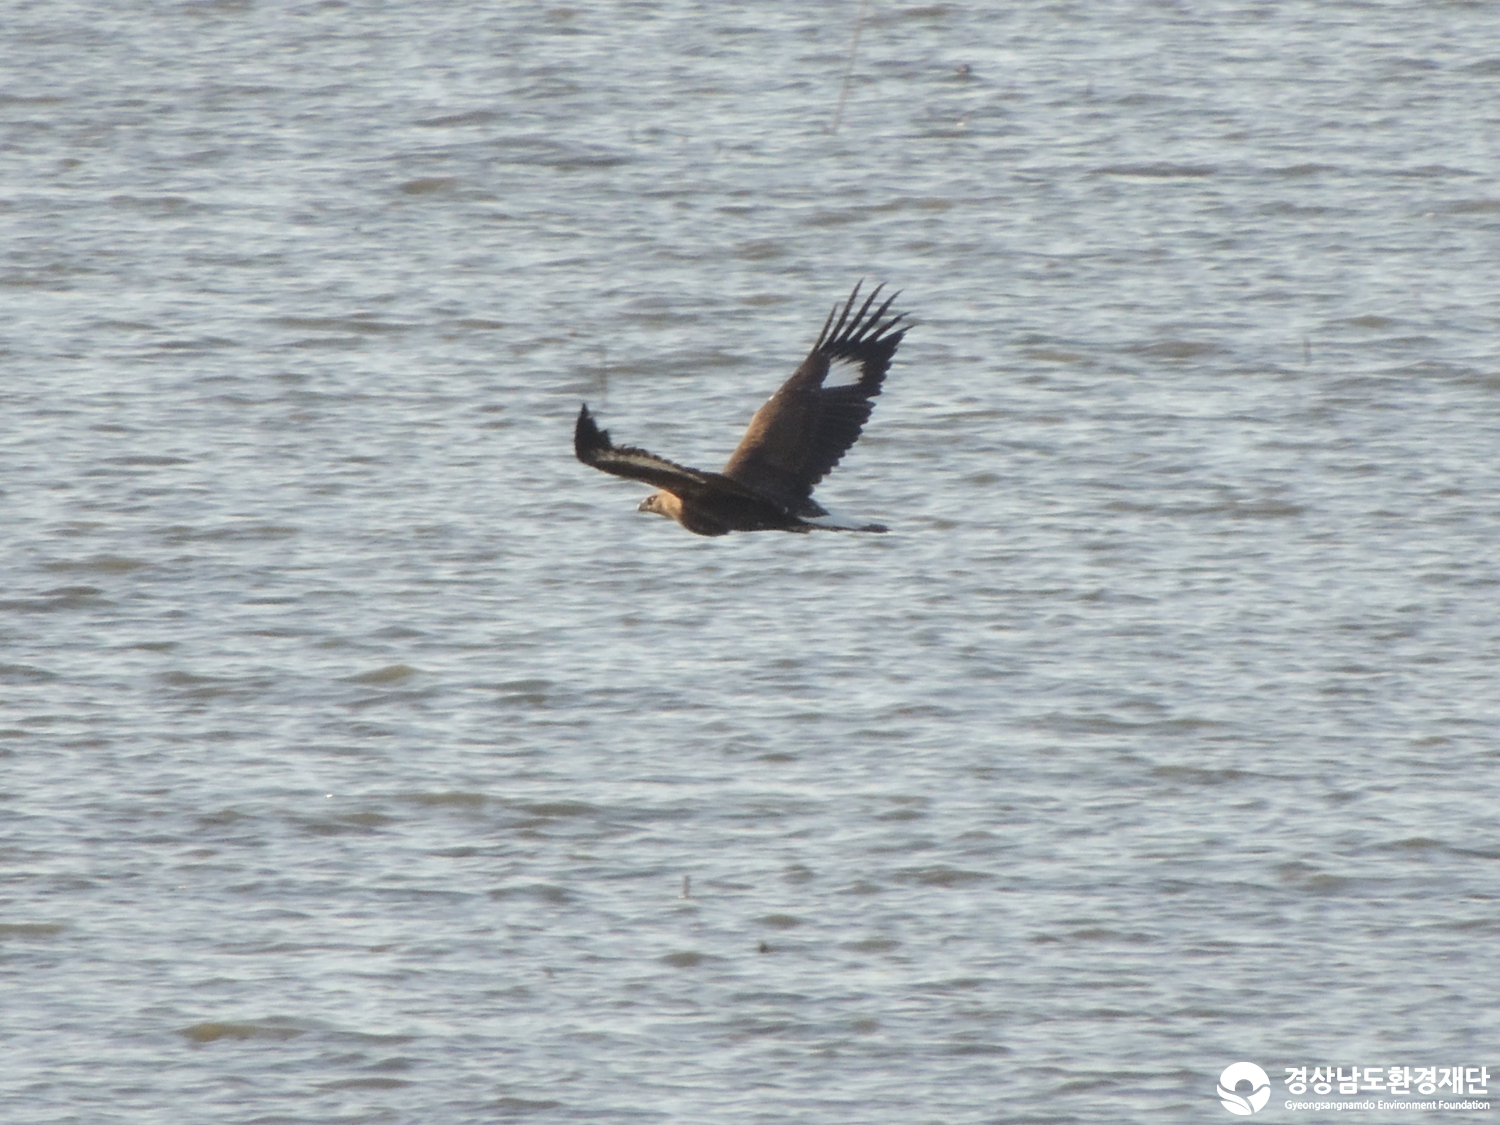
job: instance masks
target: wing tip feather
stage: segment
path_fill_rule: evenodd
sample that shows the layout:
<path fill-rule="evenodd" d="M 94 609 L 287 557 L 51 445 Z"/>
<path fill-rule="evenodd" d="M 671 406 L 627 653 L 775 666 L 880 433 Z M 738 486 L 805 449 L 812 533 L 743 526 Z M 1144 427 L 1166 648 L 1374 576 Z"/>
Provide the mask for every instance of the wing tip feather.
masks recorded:
<path fill-rule="evenodd" d="M 592 465 L 596 463 L 600 455 L 612 451 L 613 446 L 607 431 L 600 428 L 594 420 L 585 402 L 581 405 L 575 426 L 574 444 L 576 458 L 583 463 Z"/>
<path fill-rule="evenodd" d="M 892 354 L 910 326 L 905 312 L 887 315 L 902 291 L 897 289 L 876 307 L 875 303 L 887 286 L 884 281 L 876 286 L 854 312 L 865 279 L 861 278 L 854 287 L 849 297 L 842 305 L 835 305 L 813 349 L 829 356 L 865 346 L 888 346 Z"/>

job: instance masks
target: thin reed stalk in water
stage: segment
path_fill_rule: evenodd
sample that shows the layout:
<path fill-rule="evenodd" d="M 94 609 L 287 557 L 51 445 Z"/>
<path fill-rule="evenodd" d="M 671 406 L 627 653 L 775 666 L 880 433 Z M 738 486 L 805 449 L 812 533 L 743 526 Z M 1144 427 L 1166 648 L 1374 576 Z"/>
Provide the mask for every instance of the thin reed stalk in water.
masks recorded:
<path fill-rule="evenodd" d="M 828 131 L 832 134 L 836 133 L 847 98 L 866 6 L 868 0 L 861 0 L 852 39 L 849 56 L 833 121 Z"/>

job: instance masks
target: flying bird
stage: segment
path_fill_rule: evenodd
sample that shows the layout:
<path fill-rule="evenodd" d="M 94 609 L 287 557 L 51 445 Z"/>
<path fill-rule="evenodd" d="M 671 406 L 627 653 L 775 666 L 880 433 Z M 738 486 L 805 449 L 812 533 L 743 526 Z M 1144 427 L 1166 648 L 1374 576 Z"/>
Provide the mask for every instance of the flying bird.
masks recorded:
<path fill-rule="evenodd" d="M 653 485 L 659 490 L 642 500 L 638 509 L 671 518 L 696 535 L 717 536 L 733 531 L 776 530 L 806 532 L 816 529 L 885 532 L 887 527 L 836 517 L 811 498 L 812 491 L 854 444 L 871 413 L 894 354 L 906 332 L 905 314 L 886 315 L 898 293 L 874 307 L 883 285 L 876 287 L 855 312 L 861 281 L 841 308 L 836 303 L 809 355 L 778 391 L 755 413 L 740 444 L 719 473 L 685 467 L 637 447 L 612 445 L 608 432 L 599 428 L 584 403 L 576 421 L 574 442 L 577 459 L 604 472 Z M 856 382 L 824 386 L 834 363 L 852 364 L 859 374 Z"/>

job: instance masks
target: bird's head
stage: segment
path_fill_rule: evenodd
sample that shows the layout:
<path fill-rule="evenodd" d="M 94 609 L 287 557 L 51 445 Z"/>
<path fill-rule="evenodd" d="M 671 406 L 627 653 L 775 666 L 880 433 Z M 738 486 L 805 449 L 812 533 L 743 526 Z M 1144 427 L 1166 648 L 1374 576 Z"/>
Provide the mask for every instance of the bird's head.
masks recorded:
<path fill-rule="evenodd" d="M 664 491 L 657 491 L 646 497 L 638 506 L 638 511 L 653 513 L 671 519 L 680 519 L 681 502 L 677 496 Z"/>

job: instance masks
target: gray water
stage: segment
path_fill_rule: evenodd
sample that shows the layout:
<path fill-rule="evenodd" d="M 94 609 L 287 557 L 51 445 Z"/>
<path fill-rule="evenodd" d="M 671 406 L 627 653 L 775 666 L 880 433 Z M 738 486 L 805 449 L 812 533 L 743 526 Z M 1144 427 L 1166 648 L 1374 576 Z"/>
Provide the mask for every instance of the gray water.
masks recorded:
<path fill-rule="evenodd" d="M 1248 1059 L 1271 1074 L 1270 1119 L 1289 1119 L 1286 1067 L 1500 1067 L 1500 673 L 1500 8 L 1491 4 L 1061 3 L 868 7 L 841 124 L 831 133 L 858 4 L 47 3 L 10 3 L 0 46 L 0 574 L 0 1117 L 9 1122 L 1027 1122 L 1231 1120 L 1214 1093 L 1222 1069 Z M 618 439 L 713 469 L 858 277 L 891 282 L 915 320 L 866 435 L 818 496 L 893 533 L 697 537 L 633 509 L 645 491 L 572 460 L 571 421 L 585 399 Z"/>

